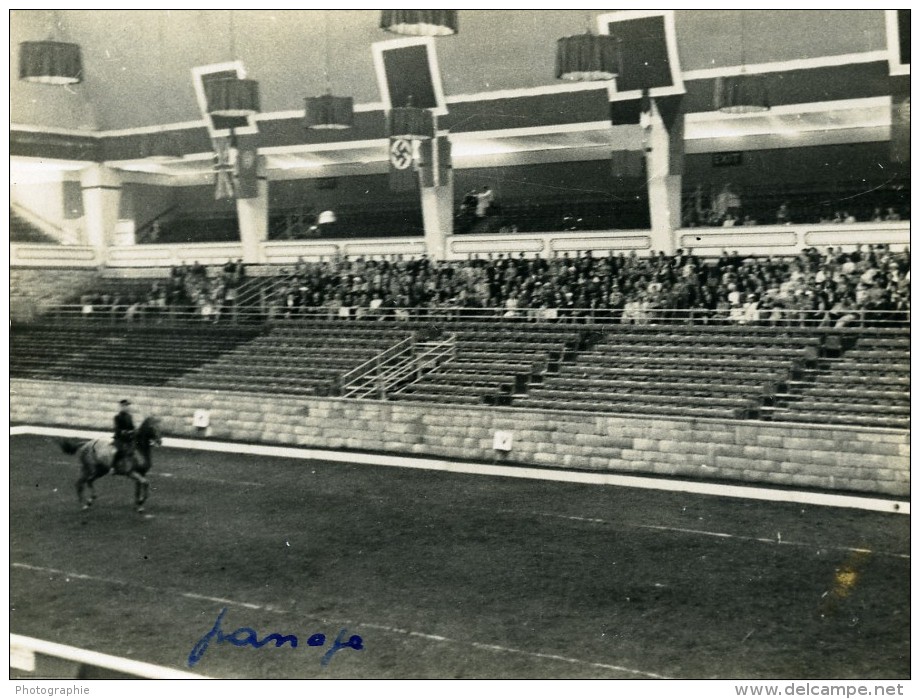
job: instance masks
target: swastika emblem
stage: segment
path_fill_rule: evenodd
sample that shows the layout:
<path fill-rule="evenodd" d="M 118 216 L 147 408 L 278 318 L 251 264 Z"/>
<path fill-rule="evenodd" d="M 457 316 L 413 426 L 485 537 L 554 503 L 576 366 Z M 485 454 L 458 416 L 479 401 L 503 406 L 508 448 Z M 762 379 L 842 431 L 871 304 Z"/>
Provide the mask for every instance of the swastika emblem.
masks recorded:
<path fill-rule="evenodd" d="M 407 169 L 411 166 L 413 159 L 413 152 L 411 144 L 408 140 L 402 139 L 396 139 L 391 143 L 390 150 L 390 160 L 393 167 L 399 170 Z"/>

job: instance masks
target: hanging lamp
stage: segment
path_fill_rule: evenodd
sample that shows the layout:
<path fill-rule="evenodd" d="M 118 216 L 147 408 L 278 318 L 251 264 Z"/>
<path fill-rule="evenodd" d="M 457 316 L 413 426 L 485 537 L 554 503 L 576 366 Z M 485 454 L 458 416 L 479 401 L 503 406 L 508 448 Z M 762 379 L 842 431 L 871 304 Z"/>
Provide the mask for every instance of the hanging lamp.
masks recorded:
<path fill-rule="evenodd" d="M 218 117 L 229 118 L 246 118 L 260 111 L 258 81 L 240 78 L 233 76 L 226 76 L 212 79 L 208 79 L 203 82 L 208 114 Z M 235 53 L 233 10 L 229 10 L 229 19 L 230 55 L 232 61 Z"/>
<path fill-rule="evenodd" d="M 458 33 L 458 19 L 456 10 L 382 10 L 380 27 L 393 33 L 415 36 L 448 36 Z"/>
<path fill-rule="evenodd" d="M 745 26 L 744 11 L 741 11 L 740 19 L 741 23 L 740 33 L 741 49 L 741 71 L 739 75 L 716 78 L 714 85 L 714 94 L 713 103 L 714 109 L 729 114 L 746 114 L 763 112 L 771 109 L 764 75 L 747 74 L 745 42 Z"/>
<path fill-rule="evenodd" d="M 616 37 L 609 35 L 600 35 L 588 33 L 560 38 L 557 42 L 556 65 L 556 78 L 577 81 L 610 80 L 616 78 L 621 70 L 619 44 Z"/>
<path fill-rule="evenodd" d="M 49 11 L 48 39 L 44 40 L 21 42 L 19 46 L 19 80 L 41 84 L 60 85 L 82 83 L 83 75 L 81 47 L 77 44 L 57 40 L 61 23 L 59 13 L 55 11 Z"/>
<path fill-rule="evenodd" d="M 305 125 L 307 129 L 328 130 L 344 130 L 352 127 L 354 122 L 353 98 L 332 95 L 330 76 L 330 60 L 328 40 L 328 26 L 327 15 L 324 10 L 324 43 L 325 57 L 324 74 L 326 86 L 326 94 L 316 97 L 305 98 Z"/>

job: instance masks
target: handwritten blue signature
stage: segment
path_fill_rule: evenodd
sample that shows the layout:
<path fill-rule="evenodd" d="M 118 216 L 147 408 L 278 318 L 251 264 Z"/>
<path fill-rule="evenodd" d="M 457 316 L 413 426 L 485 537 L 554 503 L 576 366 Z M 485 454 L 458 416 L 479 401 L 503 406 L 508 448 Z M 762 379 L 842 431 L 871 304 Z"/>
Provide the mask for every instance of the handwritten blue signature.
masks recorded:
<path fill-rule="evenodd" d="M 213 627 L 196 643 L 188 657 L 188 666 L 193 667 L 201 660 L 213 639 L 218 644 L 229 643 L 238 647 L 251 646 L 258 649 L 272 642 L 279 648 L 287 644 L 292 648 L 298 648 L 299 638 L 292 634 L 270 633 L 260 640 L 256 631 L 249 627 L 240 627 L 230 633 L 225 633 L 221 627 L 223 619 L 227 612 L 227 608 L 223 608 L 218 615 Z M 347 629 L 342 629 L 321 660 L 321 666 L 326 667 L 338 651 L 347 648 L 359 651 L 364 649 L 362 637 L 353 634 L 346 641 Z M 327 640 L 325 634 L 315 632 L 306 641 L 307 646 L 316 647 L 323 647 Z"/>

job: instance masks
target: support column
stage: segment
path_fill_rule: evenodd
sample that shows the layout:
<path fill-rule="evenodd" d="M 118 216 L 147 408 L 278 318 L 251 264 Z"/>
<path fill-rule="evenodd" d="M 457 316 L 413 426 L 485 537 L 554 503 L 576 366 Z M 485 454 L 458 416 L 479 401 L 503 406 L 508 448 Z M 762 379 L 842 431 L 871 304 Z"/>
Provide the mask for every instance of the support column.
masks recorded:
<path fill-rule="evenodd" d="M 651 116 L 649 122 L 646 148 L 648 189 L 651 225 L 651 246 L 654 251 L 663 251 L 669 255 L 675 252 L 677 232 L 681 225 L 681 198 L 683 155 L 683 116 L 678 105 L 667 115 L 672 127 L 668 129 L 657 104 L 658 100 L 653 99 Z"/>
<path fill-rule="evenodd" d="M 118 221 L 121 192 L 121 179 L 115 171 L 100 164 L 93 164 L 81 171 L 81 185 L 84 214 L 84 224 L 80 242 L 96 249 L 99 259 L 104 260 L 106 248 L 114 244 L 116 225 Z"/>
<path fill-rule="evenodd" d="M 445 258 L 447 253 L 446 244 L 446 238 L 453 233 L 453 197 L 454 191 L 452 170 L 448 170 L 441 175 L 442 182 L 437 186 L 420 188 L 425 244 L 428 255 L 434 259 L 440 260 Z"/>
<path fill-rule="evenodd" d="M 247 264 L 258 264 L 262 263 L 261 248 L 261 243 L 268 239 L 269 208 L 268 191 L 268 182 L 263 173 L 261 166 L 257 184 L 258 188 L 258 197 L 236 200 L 238 221 L 242 251 L 243 262 Z"/>

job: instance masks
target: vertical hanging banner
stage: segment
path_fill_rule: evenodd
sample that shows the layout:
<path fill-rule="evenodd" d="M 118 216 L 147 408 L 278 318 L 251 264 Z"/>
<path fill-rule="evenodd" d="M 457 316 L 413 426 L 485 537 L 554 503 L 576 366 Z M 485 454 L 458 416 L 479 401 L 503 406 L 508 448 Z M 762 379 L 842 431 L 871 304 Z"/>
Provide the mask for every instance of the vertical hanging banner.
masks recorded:
<path fill-rule="evenodd" d="M 428 188 L 446 185 L 449 180 L 449 175 L 451 168 L 451 144 L 448 136 L 443 135 L 431 140 L 420 141 L 418 145 L 418 155 L 417 164 L 420 186 Z"/>
<path fill-rule="evenodd" d="M 669 175 L 682 175 L 685 155 L 684 146 L 685 126 L 684 128 L 683 95 L 656 98 L 656 104 L 668 134 L 669 144 L 669 154 L 668 161 Z"/>
<path fill-rule="evenodd" d="M 408 139 L 390 137 L 389 142 L 389 184 L 391 191 L 398 192 L 412 191 L 416 188 L 415 151 L 414 142 Z"/>
<path fill-rule="evenodd" d="M 216 179 L 215 200 L 234 198 L 233 170 L 231 142 L 230 137 L 219 137 L 212 140 L 215 151 L 215 165 Z"/>
<path fill-rule="evenodd" d="M 891 99 L 891 112 L 890 161 L 897 163 L 910 163 L 910 104 L 909 81 L 908 77 L 907 82 L 908 91 L 893 89 Z M 903 87 L 897 84 L 896 88 Z M 896 82 L 893 77 L 892 83 Z"/>
<path fill-rule="evenodd" d="M 436 156 L 437 161 L 438 184 L 441 186 L 448 184 L 451 170 L 452 170 L 452 163 L 451 142 L 447 135 L 437 136 Z"/>
<path fill-rule="evenodd" d="M 236 139 L 236 198 L 241 199 L 250 199 L 259 197 L 258 178 L 258 162 L 257 135 L 239 135 Z"/>

